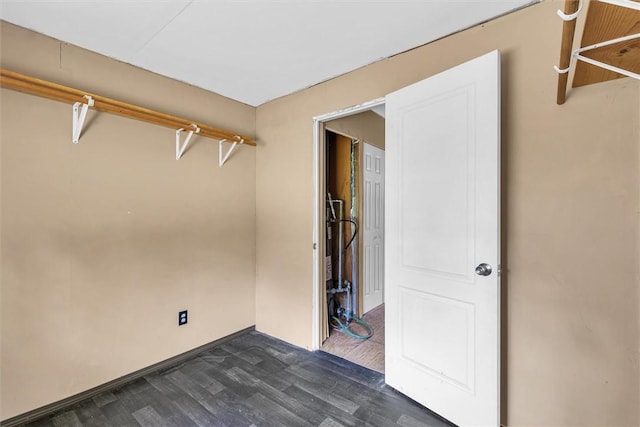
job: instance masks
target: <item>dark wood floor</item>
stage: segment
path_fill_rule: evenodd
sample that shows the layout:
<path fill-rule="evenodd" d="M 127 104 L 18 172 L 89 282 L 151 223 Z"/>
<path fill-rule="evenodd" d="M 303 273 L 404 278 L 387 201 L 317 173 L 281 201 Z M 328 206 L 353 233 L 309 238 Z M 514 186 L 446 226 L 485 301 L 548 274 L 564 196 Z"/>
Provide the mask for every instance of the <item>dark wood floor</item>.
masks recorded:
<path fill-rule="evenodd" d="M 95 396 L 49 417 L 32 422 L 28 426 L 186 426 L 319 426 L 326 427 L 349 426 L 451 426 L 432 413 L 384 384 L 383 375 L 323 352 L 309 352 L 257 332 L 250 332 L 205 352 L 177 366 L 134 381 L 116 390 Z"/>

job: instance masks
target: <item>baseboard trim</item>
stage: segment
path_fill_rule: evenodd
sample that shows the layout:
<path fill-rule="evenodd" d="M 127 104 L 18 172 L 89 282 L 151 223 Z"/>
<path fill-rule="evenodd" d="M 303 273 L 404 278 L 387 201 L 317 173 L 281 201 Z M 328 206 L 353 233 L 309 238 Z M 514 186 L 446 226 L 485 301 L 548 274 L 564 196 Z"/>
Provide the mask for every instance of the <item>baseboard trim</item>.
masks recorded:
<path fill-rule="evenodd" d="M 93 397 L 101 393 L 119 388 L 129 382 L 158 371 L 164 370 L 181 363 L 201 353 L 226 342 L 255 330 L 255 325 L 242 330 L 170 358 L 103 384 L 69 397 L 0 422 L 0 427 L 13 427 L 30 422 L 54 413 L 88 398 Z"/>

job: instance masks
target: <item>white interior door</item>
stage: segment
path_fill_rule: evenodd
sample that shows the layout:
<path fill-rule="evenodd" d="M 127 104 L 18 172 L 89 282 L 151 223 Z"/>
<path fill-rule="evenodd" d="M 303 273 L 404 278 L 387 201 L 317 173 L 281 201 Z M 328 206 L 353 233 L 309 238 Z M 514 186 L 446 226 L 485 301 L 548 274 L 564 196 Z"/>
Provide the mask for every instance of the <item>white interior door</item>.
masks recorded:
<path fill-rule="evenodd" d="M 388 95 L 386 99 L 386 248 L 385 252 L 386 332 L 386 383 L 458 425 L 499 426 L 499 176 L 499 78 L 500 56 L 497 50 L 486 55 Z M 491 273 L 487 276 L 488 268 L 475 270 L 481 263 L 491 267 Z"/>
<path fill-rule="evenodd" d="M 364 142 L 363 203 L 364 226 L 363 237 L 363 313 L 367 312 L 383 303 L 384 287 L 384 171 L 385 151 Z"/>

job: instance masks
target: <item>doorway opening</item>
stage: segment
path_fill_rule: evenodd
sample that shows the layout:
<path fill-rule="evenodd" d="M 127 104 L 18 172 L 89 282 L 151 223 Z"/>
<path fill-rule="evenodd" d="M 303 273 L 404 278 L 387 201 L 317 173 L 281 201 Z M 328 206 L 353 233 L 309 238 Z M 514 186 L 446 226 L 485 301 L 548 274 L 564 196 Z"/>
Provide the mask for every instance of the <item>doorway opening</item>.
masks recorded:
<path fill-rule="evenodd" d="M 384 100 L 378 100 L 367 104 L 327 115 L 316 119 L 316 216 L 317 242 L 321 242 L 316 253 L 317 292 L 316 317 L 317 348 L 365 367 L 384 373 L 384 145 L 385 133 Z"/>
<path fill-rule="evenodd" d="M 500 419 L 500 276 L 500 53 L 494 51 L 385 95 L 386 195 L 384 218 L 385 239 L 384 272 L 385 330 L 384 369 L 385 383 L 459 425 L 500 425 Z M 316 119 L 314 139 L 316 166 L 316 231 L 315 272 L 318 349 L 324 340 L 321 331 L 326 289 L 323 282 L 325 264 L 320 258 L 325 255 L 326 194 L 325 133 L 329 121 L 372 109 L 361 106 Z M 356 310 L 362 310 L 358 299 Z M 347 131 L 347 136 L 359 136 Z"/>

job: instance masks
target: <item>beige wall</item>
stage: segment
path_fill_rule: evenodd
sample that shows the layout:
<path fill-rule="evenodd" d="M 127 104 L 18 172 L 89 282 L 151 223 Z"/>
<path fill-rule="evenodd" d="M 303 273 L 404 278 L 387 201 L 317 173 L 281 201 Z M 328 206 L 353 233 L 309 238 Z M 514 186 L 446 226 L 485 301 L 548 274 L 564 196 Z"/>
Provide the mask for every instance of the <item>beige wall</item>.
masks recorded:
<path fill-rule="evenodd" d="M 548 1 L 534 6 L 258 107 L 257 116 L 257 242 L 256 323 L 259 330 L 305 347 L 312 346 L 313 176 L 312 117 L 378 98 L 390 92 L 495 49 L 502 50 L 503 96 L 503 139 L 504 327 L 504 422 L 510 425 L 639 425 L 639 274 L 639 98 L 638 81 L 625 79 L 573 90 L 564 106 L 555 105 L 556 75 L 552 67 L 558 60 L 562 24 L 555 13 L 561 2 Z"/>
<path fill-rule="evenodd" d="M 636 286 L 637 296 L 637 305 L 638 309 L 636 318 L 638 322 L 638 329 L 640 332 L 640 286 Z M 640 146 L 640 108 L 638 108 L 638 120 L 636 123 L 636 132 L 638 136 L 638 143 Z M 636 259 L 640 259 L 640 231 L 637 235 L 637 239 L 636 250 L 635 255 Z M 637 271 L 636 276 L 639 283 L 640 281 L 640 261 L 637 264 Z M 640 355 L 640 337 L 638 340 L 638 347 L 637 354 Z M 638 420 L 640 420 L 640 405 L 637 405 L 638 416 Z M 640 369 L 638 369 L 638 384 L 640 389 Z M 638 160 L 638 164 L 640 164 L 640 149 L 637 150 Z M 638 198 L 640 201 L 640 184 L 638 187 Z M 637 217 L 640 218 L 640 207 L 637 211 Z M 640 84 L 638 84 L 639 100 L 640 98 Z"/>
<path fill-rule="evenodd" d="M 499 47 L 503 54 L 504 317 L 506 425 L 640 425 L 639 313 L 640 299 L 639 205 L 640 85 L 629 78 L 574 90 L 564 106 L 555 106 L 556 75 L 550 66 L 557 63 L 561 25 L 555 13 L 560 3 L 548 1 L 264 105 L 256 109 L 3 23 L 0 56 L 3 67 L 246 133 L 258 132 L 258 148 L 242 147 L 222 169 L 217 168 L 216 142 L 198 138 L 180 162 L 174 159 L 173 131 L 102 113 L 92 113 L 79 145 L 70 144 L 70 105 L 4 90 L 0 94 L 2 278 L 1 420 L 116 378 L 253 324 L 263 331 L 307 348 L 311 345 L 313 230 L 312 117 L 373 99 Z M 190 324 L 176 327 L 177 310 L 189 308 Z"/>
<path fill-rule="evenodd" d="M 362 140 L 369 144 L 384 150 L 385 144 L 385 119 L 372 111 L 366 111 L 361 113 L 348 116 L 326 122 L 325 127 L 330 130 L 343 134 L 343 135 Z"/>
<path fill-rule="evenodd" d="M 241 146 L 222 169 L 218 167 L 218 142 L 196 136 L 181 160 L 175 161 L 175 131 L 105 113 L 89 112 L 88 123 L 78 146 L 71 143 L 71 105 L 3 89 L 1 93 L 2 243 L 1 420 L 69 396 L 255 324 L 255 148 Z M 1 26 L 1 67 L 252 135 L 256 132 L 254 108 L 42 36 L 3 22 Z M 177 327 L 177 312 L 189 309 L 189 325 Z"/>

